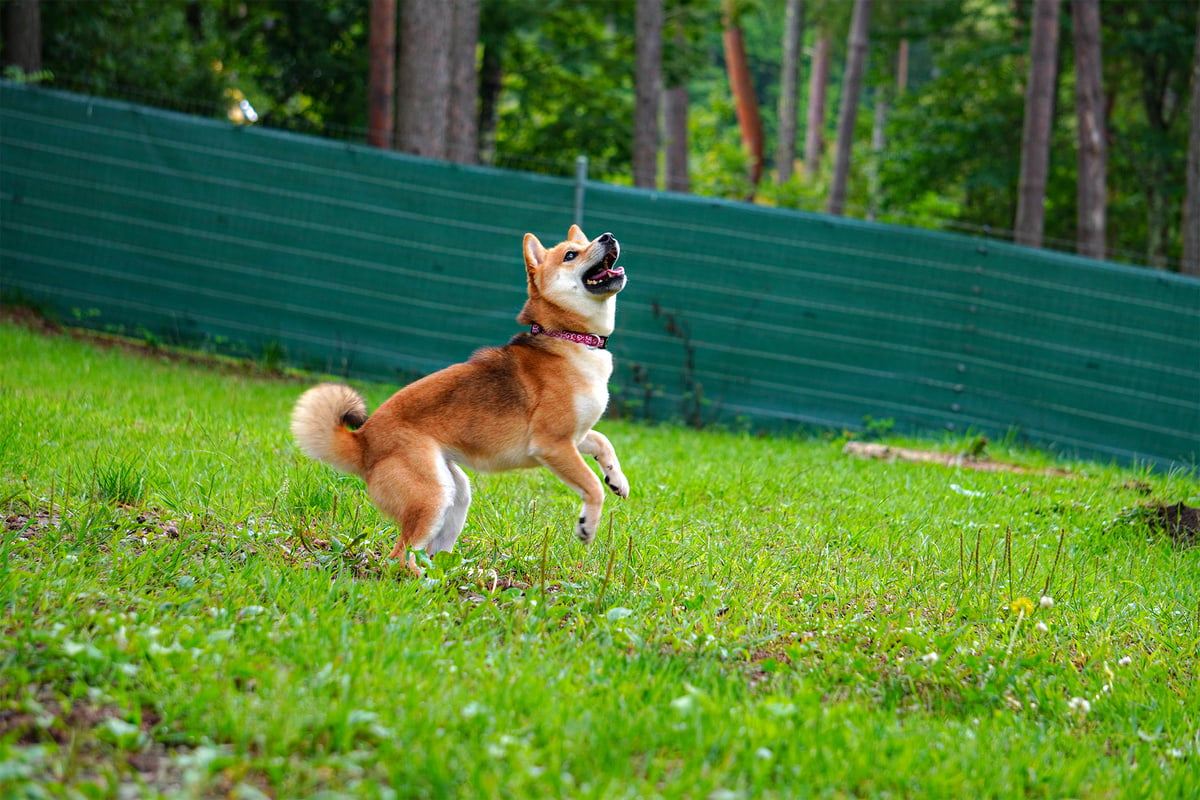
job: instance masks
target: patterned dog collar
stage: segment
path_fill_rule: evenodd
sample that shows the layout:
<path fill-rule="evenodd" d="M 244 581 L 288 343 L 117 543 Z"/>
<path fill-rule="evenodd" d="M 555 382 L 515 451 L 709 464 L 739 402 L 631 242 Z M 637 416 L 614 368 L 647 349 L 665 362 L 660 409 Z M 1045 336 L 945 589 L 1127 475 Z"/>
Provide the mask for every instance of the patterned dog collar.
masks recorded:
<path fill-rule="evenodd" d="M 533 323 L 530 332 L 534 335 L 544 335 L 581 344 L 593 349 L 606 349 L 608 337 L 587 333 L 559 330 L 548 330 L 537 324 Z"/>

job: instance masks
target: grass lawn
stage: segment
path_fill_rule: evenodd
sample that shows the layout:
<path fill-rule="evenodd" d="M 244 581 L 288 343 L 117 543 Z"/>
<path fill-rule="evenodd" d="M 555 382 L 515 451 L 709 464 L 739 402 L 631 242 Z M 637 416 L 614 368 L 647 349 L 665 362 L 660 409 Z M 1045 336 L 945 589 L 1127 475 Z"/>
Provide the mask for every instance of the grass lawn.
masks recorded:
<path fill-rule="evenodd" d="M 1147 502 L 1200 504 L 1196 473 L 1163 474 L 1083 462 L 1064 464 L 1071 474 L 1007 473 L 848 458 L 837 439 L 769 438 L 604 421 L 634 488 L 628 502 L 610 496 L 598 539 L 586 549 L 571 534 L 577 498 L 544 471 L 472 476 L 476 500 L 456 552 L 440 555 L 420 580 L 383 558 L 395 534 L 370 505 L 360 482 L 303 459 L 288 439 L 288 414 L 305 383 L 149 356 L 0 322 L 0 797 L 286 797 L 741 798 L 808 797 L 1194 798 L 1200 796 L 1200 551 L 1151 532 L 1135 511 Z M 1047 455 L 1001 449 L 1000 456 L 1036 467 L 1052 464 Z M 360 386 L 374 409 L 391 387 Z"/>

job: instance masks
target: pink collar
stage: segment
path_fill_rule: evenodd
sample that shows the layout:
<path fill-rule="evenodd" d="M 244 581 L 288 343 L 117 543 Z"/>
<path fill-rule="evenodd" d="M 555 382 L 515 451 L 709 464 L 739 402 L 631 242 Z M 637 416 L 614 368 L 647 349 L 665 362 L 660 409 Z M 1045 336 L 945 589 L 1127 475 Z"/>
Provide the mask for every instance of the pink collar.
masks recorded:
<path fill-rule="evenodd" d="M 529 331 L 534 335 L 544 335 L 569 341 L 585 345 L 593 349 L 605 349 L 609 337 L 571 331 L 549 330 L 544 328 L 535 322 Z"/>

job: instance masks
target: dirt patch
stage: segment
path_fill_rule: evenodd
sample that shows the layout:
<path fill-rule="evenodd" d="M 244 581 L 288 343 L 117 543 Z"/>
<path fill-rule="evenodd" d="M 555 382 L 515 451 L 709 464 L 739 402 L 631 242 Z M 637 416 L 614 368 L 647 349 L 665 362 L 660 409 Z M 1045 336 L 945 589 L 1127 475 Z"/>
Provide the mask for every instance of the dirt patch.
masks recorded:
<path fill-rule="evenodd" d="M 63 328 L 37 311 L 26 306 L 12 305 L 0 306 L 0 320 L 11 322 L 35 332 L 47 335 L 59 334 L 63 332 Z"/>
<path fill-rule="evenodd" d="M 60 516 L 44 510 L 38 510 L 31 513 L 23 514 L 10 514 L 4 517 L 4 527 L 7 532 L 16 533 L 18 539 L 27 540 L 36 535 L 49 530 L 58 528 L 62 522 Z"/>
<path fill-rule="evenodd" d="M 128 537 L 146 543 L 154 539 L 169 538 L 174 539 L 180 537 L 180 522 L 154 509 L 135 510 L 127 506 L 117 506 L 119 516 L 114 517 L 113 530 L 126 530 Z M 61 515 L 45 509 L 38 509 L 21 513 L 10 513 L 3 517 L 4 531 L 16 534 L 16 540 L 29 541 L 48 532 L 59 529 L 62 525 Z"/>
<path fill-rule="evenodd" d="M 134 355 L 170 363 L 178 363 L 212 369 L 221 373 L 279 380 L 290 383 L 309 383 L 312 379 L 296 371 L 261 363 L 248 357 L 242 358 L 198 351 L 89 329 L 63 326 L 46 317 L 35 309 L 17 305 L 0 305 L 0 322 L 7 321 L 45 336 L 65 336 L 106 349 L 114 349 Z"/>
<path fill-rule="evenodd" d="M 114 779 L 123 787 L 134 789 L 147 784 L 165 793 L 177 791 L 183 786 L 182 771 L 176 756 L 180 749 L 173 750 L 155 740 L 154 735 L 163 720 L 154 710 L 142 709 L 136 724 L 129 723 L 129 716 L 115 706 L 78 700 L 63 705 L 47 686 L 35 687 L 20 700 L 14 700 L 6 707 L 0 707 L 0 738 L 18 746 L 29 746 L 52 742 L 64 751 L 69 751 L 77 780 L 97 786 L 107 785 Z M 30 775 L 34 781 L 58 781 L 59 775 Z M 126 741 L 114 741 L 119 734 Z M 116 764 L 116 774 L 111 769 Z"/>
<path fill-rule="evenodd" d="M 1200 508 L 1191 507 L 1181 502 L 1173 504 L 1158 502 L 1147 502 L 1120 512 L 1112 523 L 1107 526 L 1108 532 L 1121 531 L 1135 532 L 1141 535 L 1147 533 L 1152 537 L 1165 537 L 1178 547 L 1192 547 L 1200 545 Z"/>
<path fill-rule="evenodd" d="M 1193 546 L 1200 542 L 1200 508 L 1190 507 L 1181 502 L 1170 505 L 1160 503 L 1143 506 L 1144 517 L 1146 524 L 1153 532 L 1166 535 L 1177 544 L 1184 546 Z"/>
<path fill-rule="evenodd" d="M 69 744 L 75 731 L 86 730 L 91 731 L 110 720 L 125 721 L 126 715 L 114 706 L 97 705 L 82 701 L 76 701 L 65 707 L 45 688 L 41 688 L 25 699 L 24 708 L 0 708 L 0 738 L 10 738 L 20 744 L 30 744 L 51 740 L 61 745 Z M 156 714 L 143 712 L 138 728 L 148 736 L 160 720 Z"/>
<path fill-rule="evenodd" d="M 175 520 L 166 516 L 155 509 L 148 509 L 137 514 L 133 521 L 139 526 L 139 532 L 161 538 L 179 538 L 179 523 Z"/>
<path fill-rule="evenodd" d="M 1001 472 L 1021 474 L 1039 474 L 1063 476 L 1072 476 L 1069 471 L 1059 468 L 1033 468 L 1002 462 L 994 461 L 981 453 L 949 453 L 894 446 L 871 442 L 850 441 L 843 447 L 843 454 L 856 458 L 881 460 L 889 462 L 933 463 L 943 466 L 989 472 Z"/>

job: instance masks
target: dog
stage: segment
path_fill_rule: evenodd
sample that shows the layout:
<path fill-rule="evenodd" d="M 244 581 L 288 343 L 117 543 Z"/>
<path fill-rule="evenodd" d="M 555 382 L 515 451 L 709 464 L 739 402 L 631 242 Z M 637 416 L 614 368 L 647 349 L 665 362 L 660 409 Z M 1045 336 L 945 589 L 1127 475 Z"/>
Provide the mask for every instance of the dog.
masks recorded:
<path fill-rule="evenodd" d="M 627 284 L 624 268 L 617 265 L 621 245 L 610 232 L 589 241 L 578 225 L 572 225 L 565 241 L 547 250 L 531 232 L 522 239 L 528 297 L 516 320 L 530 330 L 516 335 L 505 346 L 481 348 L 468 360 L 421 378 L 398 391 L 369 416 L 363 397 L 346 385 L 326 383 L 307 390 L 298 400 L 290 420 L 294 439 L 306 455 L 347 473 L 362 476 L 374 506 L 397 523 L 400 533 L 389 558 L 398 559 L 408 552 L 408 569 L 419 573 L 412 550 L 423 550 L 429 555 L 452 549 L 464 525 L 472 494 L 463 466 L 484 473 L 543 465 L 583 500 L 574 532 L 585 545 L 593 539 L 601 518 L 605 492 L 598 477 L 581 457 L 588 454 L 598 460 L 605 485 L 622 499 L 629 496 L 629 485 L 609 438 L 592 429 L 606 409 L 613 358 L 605 346 L 614 329 L 616 296 Z"/>

